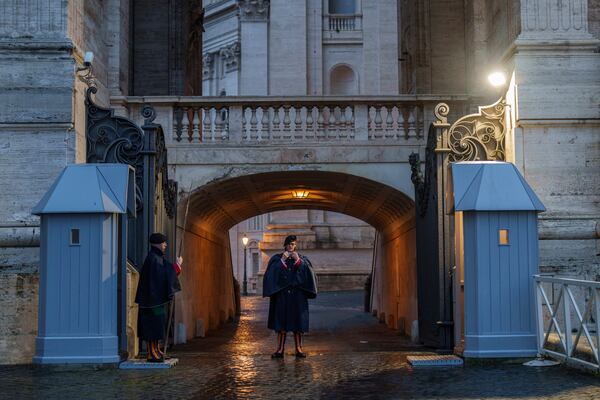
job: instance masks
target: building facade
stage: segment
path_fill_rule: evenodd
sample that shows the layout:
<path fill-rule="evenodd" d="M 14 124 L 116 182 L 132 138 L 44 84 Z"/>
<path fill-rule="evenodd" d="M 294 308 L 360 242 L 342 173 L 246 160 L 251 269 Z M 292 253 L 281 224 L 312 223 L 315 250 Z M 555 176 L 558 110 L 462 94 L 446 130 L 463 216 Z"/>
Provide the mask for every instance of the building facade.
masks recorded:
<path fill-rule="evenodd" d="M 362 0 L 346 1 L 308 0 L 224 0 L 205 3 L 206 29 L 202 55 L 199 47 L 198 3 L 160 0 L 59 0 L 22 2 L 13 0 L 4 2 L 0 18 L 0 188 L 0 220 L 0 352 L 4 363 L 30 363 L 37 329 L 39 250 L 39 220 L 30 211 L 66 165 L 86 161 L 84 81 L 80 80 L 84 52 L 94 51 L 93 73 L 98 89 L 96 101 L 125 115 L 152 96 L 198 95 L 196 73 L 201 65 L 203 94 L 233 96 L 303 96 L 349 95 L 388 96 L 409 94 L 418 96 L 439 95 L 447 101 L 465 94 L 476 105 L 490 104 L 502 96 L 509 106 L 507 160 L 515 163 L 548 210 L 539 217 L 541 271 L 599 280 L 600 194 L 600 51 L 600 2 L 596 0 L 479 0 Z M 489 70 L 504 69 L 509 82 L 499 90 L 491 90 L 485 81 Z M 202 286 L 205 298 L 218 298 L 218 286 Z M 307 221 L 327 220 L 329 216 L 307 213 Z M 258 246 L 261 259 L 276 249 Z M 173 118 L 165 117 L 163 127 L 171 130 Z M 174 159 L 183 160 L 182 151 L 172 151 Z M 211 252 L 201 262 L 216 261 Z M 263 221 L 263 227 L 276 223 L 275 219 Z M 326 148 L 342 147 L 330 142 Z M 328 227 L 344 225 L 337 221 Z"/>

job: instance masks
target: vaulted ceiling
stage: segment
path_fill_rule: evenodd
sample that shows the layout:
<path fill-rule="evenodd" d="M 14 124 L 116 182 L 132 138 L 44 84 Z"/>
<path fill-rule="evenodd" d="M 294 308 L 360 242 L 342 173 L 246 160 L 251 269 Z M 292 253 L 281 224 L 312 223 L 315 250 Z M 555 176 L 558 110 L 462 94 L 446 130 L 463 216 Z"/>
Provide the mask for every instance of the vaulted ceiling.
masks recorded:
<path fill-rule="evenodd" d="M 386 185 L 360 177 L 341 173 L 318 171 L 288 171 L 284 172 L 263 173 L 224 180 L 211 183 L 195 190 L 190 198 L 188 222 L 210 230 L 227 230 L 236 224 L 254 216 L 274 211 L 288 209 L 318 209 L 338 212 L 358 218 L 368 223 L 377 229 L 382 231 L 407 220 L 414 215 L 414 202 L 400 191 Z M 307 198 L 300 199 L 293 197 L 292 190 L 304 189 L 310 192 Z M 180 212 L 184 211 L 187 199 L 180 202 Z"/>

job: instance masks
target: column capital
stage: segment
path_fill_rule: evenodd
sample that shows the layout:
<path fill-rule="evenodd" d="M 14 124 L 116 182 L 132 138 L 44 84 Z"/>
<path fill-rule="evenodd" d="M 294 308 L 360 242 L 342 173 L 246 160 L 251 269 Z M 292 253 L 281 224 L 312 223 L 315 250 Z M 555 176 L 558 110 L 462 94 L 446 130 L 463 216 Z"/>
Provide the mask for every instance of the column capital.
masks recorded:
<path fill-rule="evenodd" d="M 241 22 L 242 21 L 267 21 L 269 17 L 270 0 L 238 0 L 239 12 Z"/>

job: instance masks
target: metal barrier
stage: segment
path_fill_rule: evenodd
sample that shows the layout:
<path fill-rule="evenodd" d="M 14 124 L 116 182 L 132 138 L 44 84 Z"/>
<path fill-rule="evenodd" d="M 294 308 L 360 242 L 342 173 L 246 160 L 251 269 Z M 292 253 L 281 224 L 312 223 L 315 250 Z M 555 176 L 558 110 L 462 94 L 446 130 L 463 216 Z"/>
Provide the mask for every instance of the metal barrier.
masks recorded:
<path fill-rule="evenodd" d="M 600 371 L 600 355 L 598 351 L 598 343 L 600 343 L 600 282 L 535 275 L 535 291 L 537 299 L 537 313 L 538 351 L 540 355 L 546 355 L 564 362 L 596 371 Z"/>

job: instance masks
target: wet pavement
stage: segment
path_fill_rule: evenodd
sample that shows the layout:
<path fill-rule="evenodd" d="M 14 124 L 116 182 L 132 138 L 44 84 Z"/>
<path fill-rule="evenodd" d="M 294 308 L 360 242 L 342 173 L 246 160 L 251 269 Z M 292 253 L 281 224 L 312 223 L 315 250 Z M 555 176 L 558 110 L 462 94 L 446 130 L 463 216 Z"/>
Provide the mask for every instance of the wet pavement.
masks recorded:
<path fill-rule="evenodd" d="M 293 338 L 290 334 L 284 360 L 273 360 L 269 357 L 275 347 L 275 334 L 266 329 L 267 300 L 257 297 L 243 298 L 243 314 L 238 322 L 228 324 L 208 336 L 175 347 L 171 355 L 180 358 L 180 363 L 171 370 L 69 370 L 55 371 L 27 366 L 0 367 L 0 398 L 17 399 L 320 399 L 600 399 L 600 377 L 558 366 L 538 368 L 526 367 L 519 364 L 413 369 L 406 363 L 406 355 L 429 354 L 428 349 L 415 346 L 362 311 L 362 292 L 320 293 L 318 299 L 310 302 L 311 331 L 305 338 L 306 360 L 293 357 Z"/>

